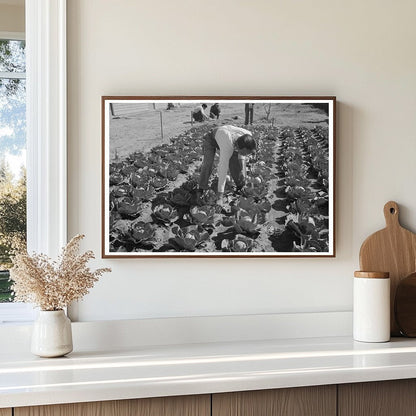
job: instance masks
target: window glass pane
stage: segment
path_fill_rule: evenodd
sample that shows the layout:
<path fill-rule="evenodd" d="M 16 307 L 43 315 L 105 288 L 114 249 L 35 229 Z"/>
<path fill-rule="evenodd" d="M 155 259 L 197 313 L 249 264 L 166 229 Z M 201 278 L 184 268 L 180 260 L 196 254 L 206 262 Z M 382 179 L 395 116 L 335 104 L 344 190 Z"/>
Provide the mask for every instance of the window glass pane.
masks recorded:
<path fill-rule="evenodd" d="M 21 164 L 25 165 L 24 158 L 21 157 L 25 151 L 26 145 L 26 79 L 0 79 L 0 159 L 6 158 L 11 166 L 10 167 L 16 175 L 20 170 Z"/>
<path fill-rule="evenodd" d="M 10 255 L 13 247 L 17 244 L 25 244 L 26 240 L 26 173 L 25 169 L 26 163 L 26 79 L 16 79 L 0 78 L 0 85 L 0 303 L 12 301 L 8 270 L 11 266 Z"/>
<path fill-rule="evenodd" d="M 26 72 L 25 45 L 25 41 L 21 40 L 0 40 L 0 72 L 21 72 L 19 73 Z"/>

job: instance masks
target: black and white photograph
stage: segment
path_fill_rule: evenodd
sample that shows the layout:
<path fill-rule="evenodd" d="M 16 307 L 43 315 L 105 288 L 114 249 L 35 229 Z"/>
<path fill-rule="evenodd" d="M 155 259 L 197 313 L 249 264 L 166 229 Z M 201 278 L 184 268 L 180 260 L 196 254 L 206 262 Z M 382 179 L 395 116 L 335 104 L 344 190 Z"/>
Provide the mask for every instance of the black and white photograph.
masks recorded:
<path fill-rule="evenodd" d="M 335 97 L 102 97 L 102 213 L 103 257 L 169 257 L 335 257 L 334 217 L 335 115 Z"/>

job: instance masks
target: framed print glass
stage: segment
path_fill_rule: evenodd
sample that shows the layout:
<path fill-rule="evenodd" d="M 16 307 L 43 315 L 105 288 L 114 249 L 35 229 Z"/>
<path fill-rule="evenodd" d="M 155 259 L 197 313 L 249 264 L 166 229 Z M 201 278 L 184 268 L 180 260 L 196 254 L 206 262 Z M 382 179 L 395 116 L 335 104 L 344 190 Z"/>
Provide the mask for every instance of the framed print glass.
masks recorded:
<path fill-rule="evenodd" d="M 159 257 L 335 257 L 335 97 L 138 97 L 107 97 L 102 97 L 102 255 L 109 258 Z"/>

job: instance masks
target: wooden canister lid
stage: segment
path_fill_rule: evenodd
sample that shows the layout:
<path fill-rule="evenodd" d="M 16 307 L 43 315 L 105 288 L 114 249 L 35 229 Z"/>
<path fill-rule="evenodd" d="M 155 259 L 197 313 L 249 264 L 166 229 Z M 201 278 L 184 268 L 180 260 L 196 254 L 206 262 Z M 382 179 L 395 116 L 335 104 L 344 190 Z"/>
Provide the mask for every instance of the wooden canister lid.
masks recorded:
<path fill-rule="evenodd" d="M 361 278 L 382 278 L 384 279 L 389 278 L 389 272 L 371 271 L 372 272 L 364 271 L 355 271 L 354 273 L 354 277 Z"/>

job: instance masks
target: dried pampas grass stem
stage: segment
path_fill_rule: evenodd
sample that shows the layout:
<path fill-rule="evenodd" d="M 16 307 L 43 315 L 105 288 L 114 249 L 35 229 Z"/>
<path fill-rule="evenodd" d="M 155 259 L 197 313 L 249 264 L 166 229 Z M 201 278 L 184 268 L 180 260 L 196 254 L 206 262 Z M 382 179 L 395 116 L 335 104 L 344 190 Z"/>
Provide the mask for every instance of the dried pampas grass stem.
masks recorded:
<path fill-rule="evenodd" d="M 112 270 L 108 268 L 103 268 L 91 271 L 87 265 L 88 261 L 94 258 L 93 251 L 88 251 L 79 255 L 79 244 L 85 235 L 76 235 L 63 249 L 57 261 L 54 261 L 44 254 L 35 254 L 29 255 L 26 250 L 17 253 L 12 260 L 14 265 L 10 271 L 10 277 L 13 282 L 12 288 L 15 294 L 15 301 L 33 303 L 43 310 L 59 310 L 67 306 L 73 301 L 80 299 L 87 294 L 102 274 Z"/>

